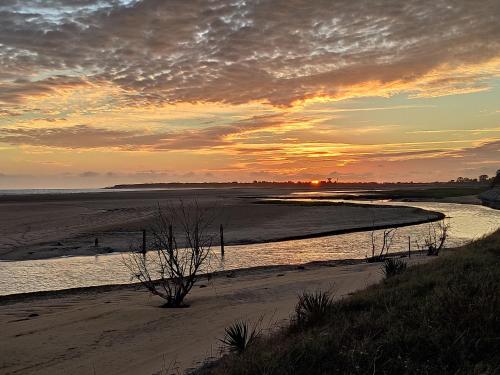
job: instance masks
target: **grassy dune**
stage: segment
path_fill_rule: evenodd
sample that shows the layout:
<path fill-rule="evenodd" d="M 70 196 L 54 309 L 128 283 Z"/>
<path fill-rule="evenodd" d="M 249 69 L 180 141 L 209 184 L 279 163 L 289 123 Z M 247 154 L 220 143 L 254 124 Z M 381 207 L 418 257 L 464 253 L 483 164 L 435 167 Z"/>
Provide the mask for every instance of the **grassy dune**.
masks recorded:
<path fill-rule="evenodd" d="M 217 362 L 199 370 L 199 374 L 434 374 L 500 374 L 500 230 L 491 236 L 459 249 L 445 253 L 433 262 L 411 268 L 399 275 L 330 305 L 325 314 L 315 316 L 307 325 L 293 323 L 269 336 L 261 337 L 243 353 L 227 355 Z"/>

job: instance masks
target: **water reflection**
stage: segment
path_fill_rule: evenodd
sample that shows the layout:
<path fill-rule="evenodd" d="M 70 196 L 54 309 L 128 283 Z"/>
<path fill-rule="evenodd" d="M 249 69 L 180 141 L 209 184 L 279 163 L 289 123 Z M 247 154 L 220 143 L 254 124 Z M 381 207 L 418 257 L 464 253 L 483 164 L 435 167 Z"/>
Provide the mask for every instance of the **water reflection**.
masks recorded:
<path fill-rule="evenodd" d="M 127 283 L 131 282 L 130 273 L 123 263 L 124 254 L 111 254 L 92 257 L 88 256 L 71 257 L 42 260 L 0 262 L 0 294 L 4 295 L 8 294 L 89 286 Z M 359 232 L 347 234 L 317 238 L 270 243 L 234 246 L 226 246 L 224 261 L 216 260 L 211 264 L 218 269 L 230 269 L 280 264 L 295 264 L 313 261 L 352 258 L 363 258 L 371 253 L 371 232 Z M 481 206 L 444 203 L 422 202 L 417 203 L 387 202 L 376 201 L 376 204 L 409 206 L 443 212 L 447 217 L 450 224 L 448 247 L 459 245 L 493 232 L 500 227 L 500 211 Z M 406 251 L 408 247 L 408 236 L 415 250 L 415 241 L 425 235 L 428 230 L 428 224 L 420 224 L 397 229 L 391 251 Z M 370 204 L 365 201 L 359 203 Z"/>

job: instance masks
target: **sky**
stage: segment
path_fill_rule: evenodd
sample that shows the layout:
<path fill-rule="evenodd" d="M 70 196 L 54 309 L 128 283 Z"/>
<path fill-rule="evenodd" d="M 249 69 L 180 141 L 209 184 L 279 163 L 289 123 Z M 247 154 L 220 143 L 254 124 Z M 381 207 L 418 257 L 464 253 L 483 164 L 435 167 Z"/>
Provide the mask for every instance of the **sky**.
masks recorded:
<path fill-rule="evenodd" d="M 120 183 L 314 180 L 332 178 L 341 182 L 364 181 L 446 181 L 461 176 L 493 175 L 500 166 L 500 0 L 437 0 L 305 0 L 199 0 L 1 0 L 0 11 L 0 188 L 102 187 Z"/>

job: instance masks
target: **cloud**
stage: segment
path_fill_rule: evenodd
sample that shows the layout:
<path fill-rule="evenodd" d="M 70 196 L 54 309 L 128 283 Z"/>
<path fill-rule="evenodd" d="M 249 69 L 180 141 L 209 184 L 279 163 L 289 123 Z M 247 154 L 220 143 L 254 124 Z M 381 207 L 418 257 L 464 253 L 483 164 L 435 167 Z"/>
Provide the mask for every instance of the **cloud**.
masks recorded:
<path fill-rule="evenodd" d="M 11 104 L 14 103 L 22 103 L 25 97 L 34 97 L 46 95 L 64 90 L 74 89 L 87 84 L 85 80 L 78 77 L 56 76 L 33 82 L 25 79 L 17 79 L 12 82 L 0 82 L 0 104 L 5 103 Z M 16 115 L 10 111 L 7 110 L 0 112 L 0 115 L 3 112 L 7 114 Z"/>
<path fill-rule="evenodd" d="M 334 171 L 333 171 L 329 173 L 329 177 L 333 180 L 337 180 L 338 182 L 351 181 L 367 181 L 374 177 L 373 173 L 369 172 L 365 173 L 349 173 Z"/>
<path fill-rule="evenodd" d="M 193 102 L 222 102 L 236 104 L 258 101 L 285 106 L 298 101 L 319 96 L 341 98 L 377 93 L 386 95 L 407 90 L 417 96 L 436 96 L 488 89 L 488 77 L 499 74 L 500 36 L 500 1 L 482 0 L 481 5 L 465 0 L 420 1 L 376 0 L 362 4 L 348 0 L 329 0 L 299 1 L 279 0 L 266 2 L 225 0 L 209 1 L 160 0 L 126 1 L 79 0 L 67 1 L 8 0 L 0 4 L 0 59 L 3 102 L 17 103 L 24 98 L 53 90 L 68 84 L 69 76 L 77 81 L 118 85 L 129 104 Z"/>
<path fill-rule="evenodd" d="M 397 158 L 394 151 L 381 149 L 374 158 L 371 154 L 359 154 L 353 150 L 348 149 L 336 156 L 323 156 L 310 160 L 307 154 L 298 154 L 283 157 L 283 149 L 262 154 L 257 157 L 245 153 L 229 159 L 227 165 L 204 165 L 202 155 L 199 163 L 187 169 L 176 169 L 175 163 L 170 165 L 171 169 L 146 169 L 134 168 L 127 170 L 111 170 L 109 165 L 97 165 L 91 170 L 82 169 L 74 164 L 64 174 L 53 170 L 39 170 L 29 175 L 22 175 L 2 169 L 0 176 L 0 186 L 5 188 L 20 187 L 91 187 L 106 186 L 121 183 L 156 182 L 179 182 L 277 180 L 300 180 L 323 179 L 329 177 L 339 178 L 340 182 L 359 181 L 407 181 L 411 179 L 418 181 L 442 181 L 460 176 L 475 177 L 481 174 L 493 175 L 499 167 L 500 153 L 500 139 L 491 139 L 457 149 L 436 148 L 433 154 L 410 152 L 404 155 L 404 144 L 400 148 Z M 134 164 L 136 156 L 131 154 L 130 165 Z"/>
<path fill-rule="evenodd" d="M 450 156 L 455 157 L 464 158 L 466 163 L 472 163 L 482 161 L 496 161 L 500 166 L 500 140 L 496 139 L 491 141 L 486 142 L 482 142 L 482 143 L 473 147 L 470 147 L 455 151 L 449 153 Z"/>
<path fill-rule="evenodd" d="M 92 148 L 122 146 L 136 142 L 138 135 L 134 132 L 104 129 L 91 127 L 87 125 L 79 125 L 65 128 L 32 128 L 24 127 L 0 129 L 0 142 L 15 145 L 43 146 L 52 147 L 77 149 L 78 148 Z"/>
<path fill-rule="evenodd" d="M 464 129 L 436 129 L 422 130 L 407 132 L 410 134 L 432 134 L 455 133 L 489 133 L 500 132 L 500 127 L 496 127 L 492 128 L 486 128 Z"/>
<path fill-rule="evenodd" d="M 172 131 L 149 132 L 144 130 L 123 130 L 95 127 L 87 125 L 78 125 L 66 127 L 10 127 L 0 128 L 0 142 L 12 145 L 43 146 L 47 147 L 73 149 L 88 149 L 111 148 L 129 151 L 201 150 L 219 146 L 232 146 L 235 139 L 247 136 L 252 133 L 266 131 L 279 133 L 281 128 L 293 127 L 297 123 L 302 124 L 303 118 L 299 116 L 294 118 L 287 118 L 280 114 L 268 115 L 256 116 L 244 119 L 225 125 L 220 125 L 196 129 L 187 129 Z"/>
<path fill-rule="evenodd" d="M 100 173 L 91 171 L 87 171 L 79 174 L 79 177 L 90 178 L 96 177 L 100 176 Z"/>
<path fill-rule="evenodd" d="M 406 180 L 410 177 L 419 181 L 441 181 L 461 176 L 476 177 L 480 174 L 486 173 L 491 175 L 500 165 L 500 139 L 484 140 L 472 146 L 467 146 L 456 149 L 448 149 L 444 148 L 419 152 L 410 152 L 405 155 L 400 153 L 396 158 L 394 153 L 379 152 L 376 156 L 358 157 L 350 164 L 349 168 L 360 173 L 364 171 L 373 173 L 377 181 L 401 181 Z"/>

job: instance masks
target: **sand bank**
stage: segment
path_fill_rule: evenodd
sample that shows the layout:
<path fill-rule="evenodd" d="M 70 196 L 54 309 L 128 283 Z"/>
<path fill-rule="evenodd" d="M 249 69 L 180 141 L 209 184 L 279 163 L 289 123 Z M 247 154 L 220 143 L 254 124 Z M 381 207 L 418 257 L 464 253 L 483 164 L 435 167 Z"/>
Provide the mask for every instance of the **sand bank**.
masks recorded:
<path fill-rule="evenodd" d="M 151 228 L 158 205 L 196 199 L 202 207 L 215 208 L 214 233 L 218 233 L 219 224 L 224 224 L 226 244 L 245 244 L 311 237 L 370 228 L 376 223 L 377 227 L 382 227 L 415 224 L 438 218 L 440 214 L 409 207 L 379 207 L 355 205 L 320 205 L 308 206 L 293 204 L 255 204 L 256 198 L 286 194 L 290 190 L 280 189 L 238 189 L 220 189 L 106 192 L 100 193 L 20 196 L 0 197 L 0 239 L 0 260 L 39 259 L 72 255 L 87 255 L 129 250 L 132 243 L 141 241 L 142 229 Z M 99 247 L 94 247 L 94 239 L 99 238 Z"/>

